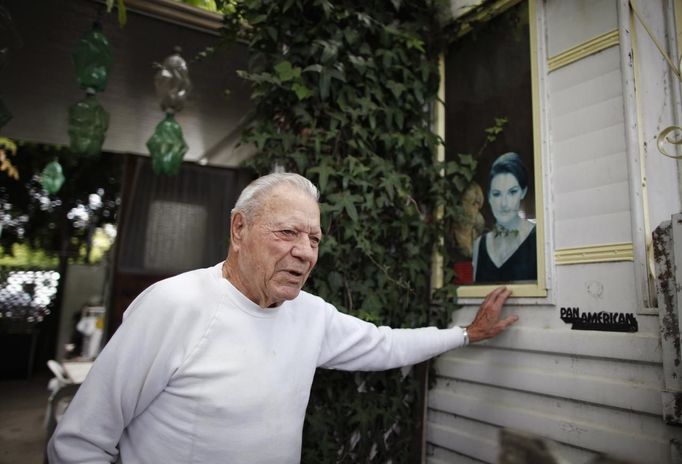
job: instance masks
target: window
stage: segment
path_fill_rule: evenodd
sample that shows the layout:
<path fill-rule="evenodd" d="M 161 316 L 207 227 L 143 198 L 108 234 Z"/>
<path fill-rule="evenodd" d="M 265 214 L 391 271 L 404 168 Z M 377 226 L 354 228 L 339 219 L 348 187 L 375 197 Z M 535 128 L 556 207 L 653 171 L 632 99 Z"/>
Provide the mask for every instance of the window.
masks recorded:
<path fill-rule="evenodd" d="M 446 245 L 455 258 L 448 266 L 454 268 L 461 298 L 483 296 L 499 284 L 512 285 L 515 296 L 545 296 L 544 227 L 542 209 L 542 174 L 539 140 L 539 122 L 535 36 L 535 15 L 534 0 L 519 2 L 499 2 L 489 9 L 498 13 L 491 19 L 474 27 L 450 46 L 444 61 L 445 123 L 445 160 L 456 160 L 462 154 L 471 155 L 476 163 L 474 178 L 462 197 L 463 215 L 451 228 L 446 239 Z M 493 127 L 501 128 L 493 141 L 486 140 Z M 507 8 L 495 8 L 504 3 Z"/>

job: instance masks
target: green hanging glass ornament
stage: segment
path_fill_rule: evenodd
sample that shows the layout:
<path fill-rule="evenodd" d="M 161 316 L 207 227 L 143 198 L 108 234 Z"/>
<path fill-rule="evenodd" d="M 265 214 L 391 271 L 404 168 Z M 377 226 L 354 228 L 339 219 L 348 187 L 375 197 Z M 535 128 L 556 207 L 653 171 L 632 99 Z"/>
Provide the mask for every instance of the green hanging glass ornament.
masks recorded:
<path fill-rule="evenodd" d="M 95 23 L 91 31 L 85 34 L 76 47 L 73 53 L 73 58 L 75 66 L 76 78 L 80 86 L 85 89 L 92 89 L 96 91 L 101 91 L 105 90 L 110 71 L 113 63 L 113 56 L 109 42 L 103 32 L 99 23 Z"/>
<path fill-rule="evenodd" d="M 151 155 L 153 171 L 158 174 L 174 175 L 178 173 L 184 156 L 188 149 L 188 146 L 184 140 L 181 127 L 175 120 L 172 113 L 167 113 L 165 118 L 158 124 L 153 134 L 146 144 Z"/>
<path fill-rule="evenodd" d="M 188 95 L 192 87 L 187 66 L 185 60 L 179 55 L 180 51 L 179 47 L 175 47 L 175 53 L 167 57 L 162 64 L 160 69 L 155 75 L 154 81 L 157 97 L 164 112 L 178 112 L 182 110 Z"/>
<path fill-rule="evenodd" d="M 101 106 L 94 95 L 88 94 L 84 99 L 72 105 L 69 109 L 69 126 L 68 131 L 70 139 L 70 148 L 74 153 L 91 156 L 94 156 L 100 153 L 108 127 L 109 121 L 109 115 Z"/>
<path fill-rule="evenodd" d="M 41 183 L 44 189 L 50 194 L 54 194 L 58 192 L 64 183 L 65 179 L 62 168 L 58 161 L 55 159 L 49 163 L 43 170 L 41 174 Z"/>

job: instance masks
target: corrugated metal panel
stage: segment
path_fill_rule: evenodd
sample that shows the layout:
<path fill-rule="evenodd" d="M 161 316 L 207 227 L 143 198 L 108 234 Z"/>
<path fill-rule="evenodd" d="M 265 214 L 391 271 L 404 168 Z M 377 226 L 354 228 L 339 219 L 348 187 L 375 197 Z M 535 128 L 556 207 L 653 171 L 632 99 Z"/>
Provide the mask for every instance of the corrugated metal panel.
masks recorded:
<path fill-rule="evenodd" d="M 473 348 L 453 352 L 438 359 L 436 366 L 439 376 L 477 383 L 493 385 L 503 388 L 570 399 L 658 415 L 661 410 L 660 386 L 662 381 L 662 370 L 659 365 L 641 362 L 635 363 L 595 358 L 582 358 L 572 354 L 559 354 L 552 356 L 542 353 Z M 448 383 L 441 378 L 440 382 Z"/>
<path fill-rule="evenodd" d="M 481 454 L 485 453 L 487 460 L 472 459 L 461 454 L 433 445 L 429 448 L 429 454 L 435 461 L 427 460 L 428 463 L 434 462 L 441 463 L 495 462 L 496 453 L 491 444 L 497 442 L 498 428 L 484 423 L 440 412 L 434 412 L 431 417 L 439 423 L 430 428 L 434 433 L 430 435 L 435 443 L 449 441 L 455 435 L 459 434 L 458 430 L 463 429 L 471 432 L 468 437 L 462 436 L 475 441 L 480 450 L 485 450 Z M 586 463 L 593 454 L 584 449 L 556 442 L 550 444 L 553 450 L 570 464 Z"/>
<path fill-rule="evenodd" d="M 647 415 L 623 409 L 612 409 L 583 402 L 570 400 L 556 396 L 546 396 L 492 386 L 448 379 L 446 388 L 436 388 L 429 394 L 429 407 L 452 415 L 499 427 L 518 428 L 563 443 L 580 448 L 596 450 L 643 463 L 659 464 L 669 462 L 669 439 L 672 434 L 665 431 L 660 416 Z M 482 451 L 481 444 L 462 442 L 456 449 L 465 455 L 472 456 L 487 462 L 494 462 L 498 451 L 493 443 L 488 443 Z M 448 448 L 447 436 L 443 441 L 433 441 L 438 437 L 431 435 L 433 428 L 429 423 L 429 438 L 432 443 Z"/>
<path fill-rule="evenodd" d="M 427 438 L 433 447 L 432 456 L 441 456 L 442 462 L 467 462 L 442 453 L 441 449 L 487 462 L 495 462 L 498 451 L 496 440 L 499 427 L 518 428 L 550 438 L 564 444 L 557 452 L 571 463 L 585 462 L 590 450 L 611 453 L 643 463 L 669 463 L 669 440 L 676 435 L 661 421 L 661 398 L 662 372 L 657 316 L 638 315 L 639 332 L 634 334 L 605 332 L 573 331 L 559 317 L 559 304 L 555 307 L 511 307 L 512 311 L 520 316 L 521 322 L 501 337 L 483 344 L 453 351 L 437 359 L 435 366 L 437 374 L 435 387 L 429 392 Z M 564 282 L 557 297 L 559 302 L 569 301 L 587 311 L 598 309 L 625 312 L 635 311 L 630 283 L 633 278 L 631 262 L 562 266 L 558 281 Z M 467 324 L 473 317 L 477 307 L 468 306 L 455 313 L 455 324 Z M 602 299 L 596 303 L 585 283 L 601 277 Z"/>
<path fill-rule="evenodd" d="M 658 316 L 640 314 L 633 261 L 562 265 L 550 270 L 554 282 L 553 297 L 544 302 L 513 301 L 509 311 L 520 315 L 520 322 L 506 333 L 492 341 L 448 353 L 435 360 L 436 379 L 428 399 L 427 436 L 429 464 L 497 462 L 499 428 L 518 429 L 552 439 L 558 455 L 571 464 L 585 463 L 597 453 L 606 453 L 639 463 L 674 463 L 671 441 L 682 442 L 682 429 L 666 425 L 662 419 L 662 388 L 664 382 Z M 557 69 L 544 77 L 549 98 L 541 103 L 547 115 L 549 140 L 546 167 L 550 173 L 548 207 L 554 237 L 547 237 L 548 252 L 575 247 L 633 242 L 625 133 L 620 51 L 617 45 Z M 558 53 L 592 37 L 609 31 L 617 26 L 616 1 L 549 0 L 544 4 L 550 53 Z M 639 330 L 635 333 L 622 333 L 574 330 L 560 319 L 560 307 L 579 307 L 582 312 L 601 311 L 636 314 Z M 465 325 L 471 321 L 478 307 L 470 300 L 453 317 L 454 324 Z"/>
<path fill-rule="evenodd" d="M 495 462 L 498 450 L 496 439 L 499 427 L 519 428 L 563 443 L 558 452 L 571 463 L 586 462 L 575 458 L 585 456 L 591 450 L 610 453 L 644 463 L 669 463 L 669 439 L 680 436 L 680 431 L 666 426 L 661 419 L 661 386 L 663 382 L 657 316 L 638 315 L 639 332 L 634 334 L 602 332 L 574 331 L 560 320 L 558 307 L 515 307 L 511 310 L 520 315 L 521 322 L 498 339 L 463 349 L 455 350 L 437 359 L 435 366 L 437 374 L 435 387 L 429 392 L 427 438 L 433 447 L 432 456 L 441 456 L 442 462 L 466 462 L 458 459 L 450 460 L 440 449 L 472 457 L 485 462 Z M 454 323 L 467 324 L 477 308 L 469 306 L 457 312 Z M 619 307 L 614 305 L 620 295 L 612 295 L 604 305 L 614 311 L 633 311 L 632 303 Z M 565 268 L 601 267 L 601 272 L 608 274 L 608 267 L 627 267 L 627 262 L 597 265 L 569 266 Z M 560 301 L 569 299 L 574 289 L 558 295 Z"/>

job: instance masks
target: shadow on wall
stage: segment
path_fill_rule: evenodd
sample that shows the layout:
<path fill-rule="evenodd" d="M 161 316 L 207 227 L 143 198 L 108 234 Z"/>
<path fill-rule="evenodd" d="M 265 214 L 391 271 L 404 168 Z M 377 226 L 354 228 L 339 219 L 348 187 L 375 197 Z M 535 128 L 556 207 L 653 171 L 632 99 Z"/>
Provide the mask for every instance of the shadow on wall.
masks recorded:
<path fill-rule="evenodd" d="M 502 429 L 500 433 L 500 453 L 498 464 L 579 464 L 569 462 L 557 456 L 553 450 L 554 446 L 550 440 L 531 434 L 517 430 L 507 429 Z M 605 455 L 600 455 L 589 461 L 585 464 L 638 464 L 636 463 Z"/>

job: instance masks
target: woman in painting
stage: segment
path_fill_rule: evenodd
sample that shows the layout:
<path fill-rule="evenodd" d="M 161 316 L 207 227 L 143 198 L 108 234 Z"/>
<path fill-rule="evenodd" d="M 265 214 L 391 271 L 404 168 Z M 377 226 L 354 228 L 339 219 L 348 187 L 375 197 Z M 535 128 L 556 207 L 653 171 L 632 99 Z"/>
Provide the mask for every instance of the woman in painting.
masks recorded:
<path fill-rule="evenodd" d="M 519 214 L 521 203 L 528 192 L 528 173 L 519 155 L 510 151 L 497 158 L 491 168 L 488 180 L 488 202 L 496 222 L 492 230 L 478 237 L 473 246 L 474 283 L 492 283 L 537 280 L 536 254 L 536 235 L 535 224 L 523 218 Z"/>

